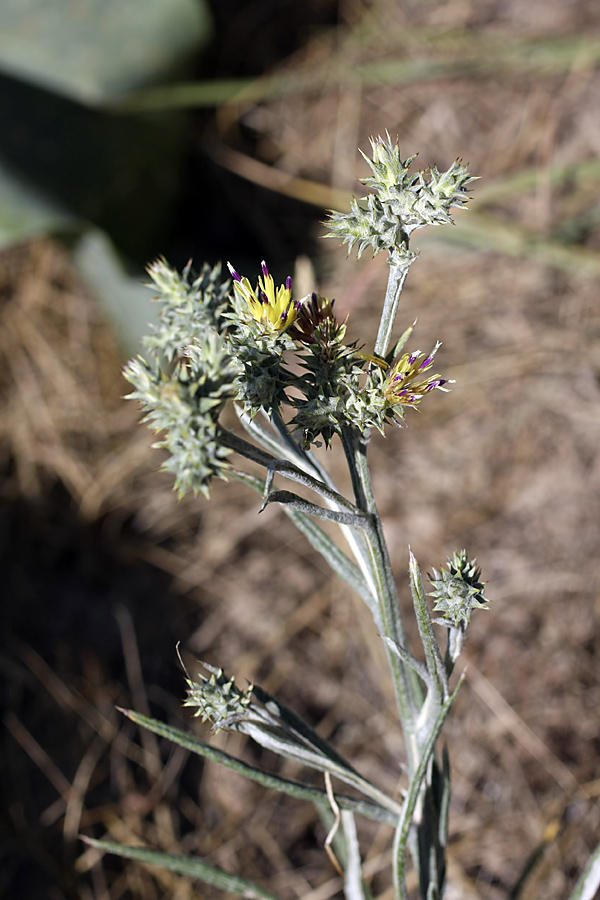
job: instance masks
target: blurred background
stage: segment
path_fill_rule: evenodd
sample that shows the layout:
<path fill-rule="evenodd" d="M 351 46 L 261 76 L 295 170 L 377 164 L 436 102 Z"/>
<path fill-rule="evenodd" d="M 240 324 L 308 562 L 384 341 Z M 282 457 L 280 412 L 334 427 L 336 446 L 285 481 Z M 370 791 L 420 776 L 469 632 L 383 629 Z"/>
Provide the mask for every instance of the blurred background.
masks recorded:
<path fill-rule="evenodd" d="M 276 693 L 335 743 L 364 773 L 392 792 L 401 776 L 402 749 L 381 647 L 369 616 L 274 506 L 257 518 L 257 497 L 236 483 L 215 485 L 211 500 L 176 497 L 128 392 L 120 370 L 153 316 L 143 266 L 160 253 L 176 266 L 228 260 L 252 278 L 265 258 L 278 278 L 290 274 L 335 299 L 354 339 L 374 334 L 387 275 L 384 255 L 357 260 L 323 236 L 324 210 L 345 207 L 367 169 L 356 148 L 369 149 L 369 135 L 397 134 L 403 157 L 419 151 L 418 165 L 446 168 L 460 156 L 477 176 L 470 211 L 456 214 L 456 226 L 420 231 L 413 243 L 421 252 L 406 285 L 397 330 L 418 319 L 414 340 L 424 351 L 440 338 L 439 370 L 456 381 L 451 394 L 432 396 L 402 429 L 371 440 L 375 486 L 409 623 L 408 543 L 426 572 L 464 545 L 482 566 L 492 608 L 474 616 L 463 658 L 468 677 L 445 731 L 453 768 L 449 899 L 565 898 L 600 836 L 600 457 L 600 160 L 600 10 L 595 0 L 248 0 L 5 0 L 0 11 L 0 549 L 3 578 L 0 893 L 23 900 L 98 900 L 217 897 L 211 888 L 83 848 L 77 833 L 189 853 L 268 886 L 286 900 L 339 897 L 341 883 L 322 849 L 326 831 L 311 807 L 276 796 L 137 732 L 114 708 L 133 707 L 181 727 L 197 727 L 179 705 L 185 689 L 174 646 Z M 390 830 L 360 823 L 366 871 L 376 895 L 389 898 Z M 217 735 L 215 744 L 293 777 L 303 774 L 235 736 Z M 335 473 L 343 469 L 334 449 L 326 456 Z"/>

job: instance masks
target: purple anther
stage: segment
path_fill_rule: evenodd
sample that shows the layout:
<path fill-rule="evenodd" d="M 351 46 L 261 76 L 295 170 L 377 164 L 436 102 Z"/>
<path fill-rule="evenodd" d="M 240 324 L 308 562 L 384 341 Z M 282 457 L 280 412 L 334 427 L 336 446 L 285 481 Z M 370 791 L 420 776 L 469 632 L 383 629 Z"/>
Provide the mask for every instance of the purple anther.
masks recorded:
<path fill-rule="evenodd" d="M 261 263 L 261 267 L 263 276 L 268 277 L 269 273 L 266 262 L 263 260 Z"/>
<path fill-rule="evenodd" d="M 291 276 L 288 275 L 286 279 L 285 284 L 286 290 L 292 291 L 292 280 Z"/>
<path fill-rule="evenodd" d="M 434 354 L 429 355 L 431 356 L 426 357 L 423 361 L 419 366 L 419 370 L 421 370 L 427 366 L 432 362 L 434 355 Z"/>
<path fill-rule="evenodd" d="M 269 301 L 267 296 L 265 292 L 261 290 L 260 293 L 260 298 L 263 303 L 268 305 Z"/>
<path fill-rule="evenodd" d="M 242 279 L 238 272 L 234 269 L 230 262 L 227 263 L 230 272 L 232 276 L 235 281 L 240 282 L 242 281 Z"/>
<path fill-rule="evenodd" d="M 280 317 L 280 321 L 285 322 L 288 316 L 291 304 L 288 304 L 288 305 L 285 310 L 281 313 Z"/>
<path fill-rule="evenodd" d="M 294 307 L 296 310 L 300 310 L 302 307 L 302 301 L 298 300 L 294 302 Z"/>
<path fill-rule="evenodd" d="M 332 309 L 333 309 L 333 307 L 335 303 L 335 299 L 336 298 L 332 299 L 330 304 Z"/>
<path fill-rule="evenodd" d="M 420 354 L 420 351 L 415 351 L 409 355 L 408 361 L 409 365 L 413 365 L 414 363 L 418 358 Z"/>

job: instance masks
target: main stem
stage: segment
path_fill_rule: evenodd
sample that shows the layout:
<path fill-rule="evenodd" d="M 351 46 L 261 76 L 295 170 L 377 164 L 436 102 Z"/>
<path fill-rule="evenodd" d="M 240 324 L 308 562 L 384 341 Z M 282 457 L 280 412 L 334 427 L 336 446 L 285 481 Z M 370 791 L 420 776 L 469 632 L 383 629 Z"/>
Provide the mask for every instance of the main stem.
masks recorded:
<path fill-rule="evenodd" d="M 353 484 L 356 505 L 370 516 L 373 527 L 363 533 L 377 595 L 378 623 L 385 637 L 389 637 L 394 643 L 405 646 L 405 639 L 395 582 L 380 518 L 373 493 L 366 455 L 367 443 L 357 428 L 345 428 L 342 432 L 342 440 Z M 418 764 L 419 752 L 415 731 L 415 720 L 423 701 L 423 692 L 418 676 L 404 664 L 385 642 L 385 648 L 391 673 L 401 721 L 407 754 L 408 770 L 411 775 Z"/>

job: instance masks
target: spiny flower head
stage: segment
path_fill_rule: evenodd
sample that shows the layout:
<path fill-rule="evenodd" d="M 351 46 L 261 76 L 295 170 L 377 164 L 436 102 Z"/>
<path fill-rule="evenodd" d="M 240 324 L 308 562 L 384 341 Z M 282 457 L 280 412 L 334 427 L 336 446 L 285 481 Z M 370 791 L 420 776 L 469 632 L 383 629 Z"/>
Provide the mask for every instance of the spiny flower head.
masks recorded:
<path fill-rule="evenodd" d="M 447 390 L 442 386 L 449 382 L 436 374 L 423 377 L 432 367 L 434 357 L 440 345 L 438 341 L 430 354 L 426 355 L 419 350 L 403 354 L 391 368 L 384 382 L 383 391 L 386 403 L 389 407 L 406 406 L 417 407 L 424 395 L 436 389 Z"/>
<path fill-rule="evenodd" d="M 222 334 L 227 324 L 225 314 L 230 308 L 230 282 L 221 278 L 221 264 L 211 267 L 205 263 L 199 274 L 193 272 L 191 263 L 187 264 L 181 274 L 171 268 L 164 259 L 158 259 L 148 267 L 148 272 L 159 293 L 156 299 L 160 302 L 159 322 L 143 340 L 144 346 L 153 353 L 164 356 L 169 361 L 181 354 L 182 349 L 198 338 L 203 338 L 210 329 Z"/>
<path fill-rule="evenodd" d="M 416 154 L 403 161 L 400 157 L 398 142 L 393 143 L 388 133 L 385 138 L 371 139 L 373 158 L 369 159 L 361 150 L 361 154 L 371 168 L 373 175 L 363 179 L 364 183 L 377 193 L 381 201 L 391 203 L 394 210 L 401 213 L 405 230 L 410 231 L 428 224 L 453 223 L 449 213 L 450 207 L 465 207 L 467 200 L 467 186 L 477 179 L 469 174 L 468 169 L 457 159 L 446 172 L 440 172 L 435 165 L 426 170 L 410 175 L 408 169 L 416 158 Z"/>
<path fill-rule="evenodd" d="M 451 207 L 464 207 L 467 199 L 467 187 L 474 179 L 459 161 L 455 161 L 446 172 L 440 173 L 435 166 L 428 170 L 409 175 L 408 169 L 416 156 L 401 160 L 397 142 L 393 143 L 388 134 L 386 138 L 371 139 L 372 159 L 363 155 L 374 174 L 362 180 L 373 192 L 359 201 L 353 199 L 349 213 L 331 212 L 329 222 L 330 230 L 329 237 L 337 237 L 349 244 L 349 250 L 357 243 L 359 257 L 366 247 L 372 245 L 374 255 L 382 249 L 388 250 L 390 263 L 408 265 L 414 260 L 415 254 L 407 248 L 412 231 L 431 225 L 453 223 L 449 213 Z"/>
<path fill-rule="evenodd" d="M 245 715 L 252 699 L 253 686 L 251 685 L 244 691 L 240 691 L 233 678 L 228 679 L 224 674 L 222 669 L 203 663 L 204 667 L 211 673 L 209 678 L 200 674 L 201 682 L 195 682 L 188 676 L 186 680 L 188 686 L 187 697 L 183 705 L 197 708 L 194 716 L 199 717 L 204 721 L 210 719 L 213 723 L 214 732 L 234 724 Z"/>
<path fill-rule="evenodd" d="M 228 262 L 228 267 L 234 280 L 234 291 L 237 298 L 245 301 L 252 316 L 259 324 L 264 333 L 273 334 L 285 332 L 296 319 L 301 304 L 292 300 L 292 280 L 289 275 L 286 279 L 285 284 L 276 288 L 273 277 L 269 273 L 266 263 L 261 262 L 262 274 L 258 279 L 257 288 L 253 289 L 248 278 L 241 276 Z"/>
<path fill-rule="evenodd" d="M 442 617 L 435 621 L 449 627 L 466 627 L 469 623 L 472 611 L 476 608 L 487 609 L 489 602 L 483 593 L 485 583 L 481 582 L 481 571 L 476 565 L 476 559 L 470 560 L 465 549 L 454 553 L 453 557 L 447 559 L 447 569 L 443 568 L 438 572 L 435 568 L 429 579 L 434 590 L 428 595 L 435 598 L 434 612 L 442 613 Z"/>
<path fill-rule="evenodd" d="M 182 349 L 181 355 L 171 360 L 168 370 L 164 370 L 157 355 L 149 362 L 142 357 L 131 360 L 124 371 L 125 378 L 133 385 L 134 391 L 127 397 L 139 400 L 146 414 L 144 420 L 157 432 L 163 432 L 163 437 L 153 446 L 166 448 L 170 457 L 162 464 L 162 470 L 175 474 L 175 486 L 180 497 L 189 490 L 208 497 L 210 481 L 216 476 L 225 479 L 230 468 L 227 459 L 231 451 L 220 443 L 218 418 L 227 401 L 235 397 L 239 365 L 230 353 L 224 338 L 215 331 L 208 329 L 202 338 L 195 338 L 193 343 Z"/>
<path fill-rule="evenodd" d="M 289 332 L 289 336 L 296 341 L 307 344 L 312 344 L 321 340 L 332 340 L 334 336 L 341 338 L 338 333 L 340 328 L 337 323 L 333 307 L 336 302 L 314 292 L 300 302 L 296 319 Z M 345 331 L 345 327 L 341 326 Z"/>

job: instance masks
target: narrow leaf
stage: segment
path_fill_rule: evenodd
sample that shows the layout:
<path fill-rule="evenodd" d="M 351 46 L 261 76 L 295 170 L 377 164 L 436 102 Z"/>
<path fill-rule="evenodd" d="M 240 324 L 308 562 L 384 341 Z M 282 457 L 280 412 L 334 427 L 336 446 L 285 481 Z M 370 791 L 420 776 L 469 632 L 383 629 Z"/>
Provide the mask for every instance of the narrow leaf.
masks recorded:
<path fill-rule="evenodd" d="M 465 675 L 461 675 L 459 681 L 451 694 L 445 700 L 432 726 L 429 734 L 421 749 L 421 754 L 418 765 L 412 778 L 403 805 L 401 817 L 395 835 L 393 851 L 393 871 L 395 892 L 397 900 L 408 900 L 408 895 L 405 878 L 406 856 L 406 849 L 415 810 L 426 777 L 430 759 L 440 732 L 463 682 Z"/>
<path fill-rule="evenodd" d="M 438 644 L 433 629 L 431 616 L 428 608 L 419 568 L 412 551 L 410 551 L 409 573 L 413 602 L 422 644 L 425 652 L 427 666 L 430 676 L 430 685 L 435 688 L 437 702 L 441 703 L 448 695 L 448 683 L 446 671 Z"/>
<path fill-rule="evenodd" d="M 329 474 L 310 451 L 303 450 L 288 431 L 281 417 L 275 410 L 272 414 L 272 422 L 277 430 L 277 434 L 246 414 L 236 405 L 236 412 L 242 425 L 249 435 L 278 458 L 286 459 L 290 462 L 294 462 L 302 469 L 308 472 L 309 468 L 323 482 L 334 490 L 335 486 Z"/>
<path fill-rule="evenodd" d="M 98 849 L 146 864 L 154 865 L 189 877 L 198 879 L 213 885 L 222 890 L 230 892 L 251 900 L 279 900 L 275 894 L 247 879 L 230 874 L 216 867 L 210 865 L 197 858 L 188 856 L 169 854 L 143 847 L 129 846 L 107 841 L 98 840 L 82 836 L 84 842 Z"/>
<path fill-rule="evenodd" d="M 368 519 L 366 515 L 358 513 L 336 511 L 325 508 L 306 500 L 293 492 L 283 490 L 271 492 L 267 497 L 264 506 L 272 502 L 291 506 L 295 509 L 307 515 L 312 515 L 327 521 L 331 521 L 341 525 L 346 525 L 355 528 L 365 528 L 368 524 Z"/>
<path fill-rule="evenodd" d="M 266 772 L 204 742 L 192 735 L 135 711 L 122 709 L 123 714 L 137 724 L 199 756 L 218 763 L 270 789 L 276 790 L 302 800 L 310 801 L 318 805 L 329 805 L 325 791 L 302 783 Z M 336 794 L 336 799 L 341 808 L 350 810 L 373 820 L 385 822 L 394 826 L 397 822 L 397 814 L 368 801 L 351 798 L 344 795 Z"/>
<path fill-rule="evenodd" d="M 593 852 L 587 864 L 570 897 L 569 900 L 593 900 L 598 897 L 600 889 L 600 842 Z"/>
<path fill-rule="evenodd" d="M 271 712 L 280 720 L 283 725 L 306 742 L 318 750 L 329 759 L 351 772 L 358 774 L 348 761 L 323 737 L 310 726 L 301 716 L 276 697 L 272 695 L 258 685 L 254 685 L 253 690 L 254 696 Z"/>
<path fill-rule="evenodd" d="M 401 805 L 387 794 L 358 773 L 335 749 L 328 741 L 321 736 L 290 708 L 255 684 L 252 693 L 264 706 L 274 720 L 279 721 L 279 728 L 262 727 L 258 724 L 254 724 L 251 731 L 246 722 L 238 729 L 249 735 L 260 745 L 279 754 L 301 762 L 324 773 L 328 773 L 355 787 L 372 800 L 396 814 L 400 813 Z"/>
<path fill-rule="evenodd" d="M 283 510 L 316 550 L 321 553 L 332 569 L 364 599 L 372 612 L 376 613 L 376 602 L 370 589 L 360 570 L 343 552 L 322 528 L 306 514 L 288 505 L 284 505 Z M 256 490 L 260 494 L 264 493 L 265 481 L 258 476 L 247 473 L 240 470 L 235 470 L 231 473 L 239 480 Z M 351 547 L 356 545 L 352 531 L 348 526 L 341 526 Z"/>
<path fill-rule="evenodd" d="M 383 640 L 396 656 L 416 673 L 429 688 L 432 684 L 432 680 L 428 670 L 425 665 L 418 660 L 400 644 L 388 637 L 383 636 Z"/>

